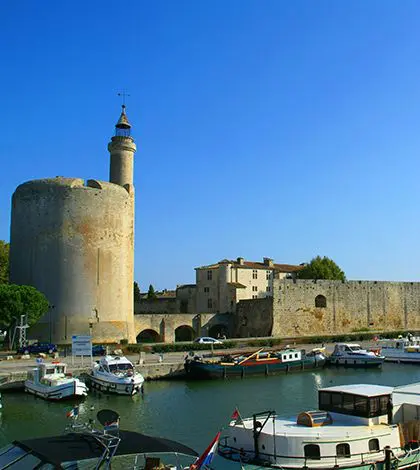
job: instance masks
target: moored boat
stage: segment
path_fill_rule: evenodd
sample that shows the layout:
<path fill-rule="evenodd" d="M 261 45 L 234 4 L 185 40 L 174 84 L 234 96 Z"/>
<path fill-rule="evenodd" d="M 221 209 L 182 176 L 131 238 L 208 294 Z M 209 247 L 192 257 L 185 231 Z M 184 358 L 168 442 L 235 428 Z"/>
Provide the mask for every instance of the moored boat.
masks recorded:
<path fill-rule="evenodd" d="M 74 398 L 81 398 L 87 395 L 88 389 L 85 383 L 67 373 L 67 364 L 59 362 L 41 363 L 28 372 L 27 380 L 25 382 L 25 391 L 45 399 L 52 400 L 60 400 Z"/>
<path fill-rule="evenodd" d="M 378 354 L 373 351 L 369 351 L 365 349 L 362 349 L 360 345 L 355 343 L 337 343 L 328 359 L 329 364 L 338 366 L 355 367 L 361 367 L 365 368 L 374 367 L 380 367 L 383 363 L 385 359 L 382 355 Z"/>
<path fill-rule="evenodd" d="M 396 339 L 383 339 L 378 341 L 377 346 L 380 350 L 386 361 L 392 362 L 409 363 L 420 363 L 420 338 L 409 335 L 406 337 L 400 337 Z"/>
<path fill-rule="evenodd" d="M 112 356 L 108 355 L 103 357 L 98 362 L 94 363 L 92 368 L 88 375 L 88 380 L 92 388 L 104 392 L 122 395 L 133 395 L 141 391 L 144 381 L 143 376 L 135 370 L 134 365 L 125 356 Z"/>
<path fill-rule="evenodd" d="M 326 360 L 322 351 L 318 350 L 314 350 L 308 353 L 303 350 L 289 348 L 283 350 L 273 351 L 269 351 L 262 349 L 247 355 L 240 354 L 234 355 L 226 355 L 220 358 L 206 359 L 200 356 L 195 356 L 192 358 L 187 358 L 185 362 L 185 370 L 188 377 L 202 379 L 209 379 L 235 377 L 245 378 L 250 375 L 270 375 L 285 372 L 318 368 L 323 367 Z"/>
<path fill-rule="evenodd" d="M 111 410 L 100 410 L 97 415 L 98 421 L 104 426 L 100 430 L 92 427 L 93 419 L 86 423 L 79 424 L 75 421 L 64 434 L 48 437 L 37 437 L 32 439 L 18 440 L 0 450 L 0 470 L 6 469 L 10 470 L 71 469 L 109 469 L 113 468 L 140 470 L 162 469 L 179 470 L 186 468 L 184 464 L 189 464 L 196 460 L 197 454 L 194 450 L 178 442 L 163 438 L 150 436 L 132 431 L 120 430 L 118 414 Z"/>
<path fill-rule="evenodd" d="M 318 409 L 306 411 L 292 418 L 279 418 L 274 411 L 254 414 L 251 418 L 235 419 L 221 437 L 218 452 L 221 459 L 215 461 L 214 469 L 223 469 L 223 458 L 235 462 L 238 469 L 281 468 L 285 470 L 304 469 L 328 469 L 381 470 L 418 468 L 420 455 L 418 426 L 413 426 L 413 421 L 420 408 L 420 400 L 417 404 L 417 409 L 409 415 L 407 407 L 405 419 L 401 410 L 404 405 L 406 396 L 412 397 L 412 390 L 400 392 L 395 400 L 399 405 L 393 406 L 394 387 L 358 384 L 331 387 L 318 390 L 319 397 Z M 420 394 L 420 388 L 417 383 L 417 401 Z"/>

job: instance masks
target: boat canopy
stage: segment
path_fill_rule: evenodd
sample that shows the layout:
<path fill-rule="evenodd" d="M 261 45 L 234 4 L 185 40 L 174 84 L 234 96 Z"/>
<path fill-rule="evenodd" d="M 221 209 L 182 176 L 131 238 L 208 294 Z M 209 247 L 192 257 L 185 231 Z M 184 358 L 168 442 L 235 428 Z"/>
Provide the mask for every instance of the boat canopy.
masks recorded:
<path fill-rule="evenodd" d="M 65 462 L 72 462 L 93 459 L 98 459 L 104 454 L 104 448 L 100 441 L 91 433 L 70 433 L 63 435 L 18 441 L 14 441 L 13 445 L 0 450 L 0 469 L 7 468 L 13 469 L 15 465 L 20 468 L 33 468 L 26 464 L 43 464 L 48 463 L 58 467 Z M 176 453 L 195 457 L 199 455 L 191 448 L 172 440 L 148 436 L 137 432 L 119 430 L 120 443 L 114 456 L 161 453 Z"/>

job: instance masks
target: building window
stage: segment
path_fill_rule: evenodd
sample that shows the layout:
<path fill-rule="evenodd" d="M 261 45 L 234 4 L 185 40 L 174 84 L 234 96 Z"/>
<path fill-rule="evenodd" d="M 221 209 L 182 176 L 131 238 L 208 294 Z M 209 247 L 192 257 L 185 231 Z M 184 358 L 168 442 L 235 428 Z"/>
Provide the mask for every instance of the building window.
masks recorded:
<path fill-rule="evenodd" d="M 212 309 L 213 307 L 213 303 L 211 298 L 208 298 L 207 305 L 209 309 Z"/>
<path fill-rule="evenodd" d="M 322 295 L 318 295 L 315 299 L 315 307 L 318 308 L 326 308 L 327 306 L 327 301 L 326 297 Z"/>
<path fill-rule="evenodd" d="M 266 271 L 266 278 L 268 281 L 271 277 L 271 271 Z"/>
<path fill-rule="evenodd" d="M 204 287 L 204 293 L 209 293 L 209 287 Z"/>
<path fill-rule="evenodd" d="M 253 270 L 252 277 L 253 279 L 257 279 L 258 277 L 258 270 Z"/>
<path fill-rule="evenodd" d="M 305 458 L 315 460 L 320 460 L 320 449 L 319 445 L 313 444 L 308 444 L 304 446 L 304 454 Z"/>
<path fill-rule="evenodd" d="M 252 291 L 257 292 L 258 291 L 258 287 L 256 286 L 252 286 Z"/>
<path fill-rule="evenodd" d="M 208 270 L 207 273 L 207 280 L 212 280 L 212 274 L 213 274 L 211 270 Z"/>
<path fill-rule="evenodd" d="M 375 438 L 376 439 L 373 439 L 369 440 L 369 451 L 372 452 L 378 452 L 380 449 L 379 444 L 379 440 Z"/>
<path fill-rule="evenodd" d="M 336 453 L 337 457 L 342 458 L 347 458 L 351 457 L 350 450 L 350 445 L 347 443 L 341 443 L 336 445 Z"/>
<path fill-rule="evenodd" d="M 271 291 L 271 287 L 269 286 L 267 286 L 266 289 L 267 292 L 270 292 Z"/>
<path fill-rule="evenodd" d="M 258 297 L 258 295 L 254 295 L 256 294 L 252 295 L 252 299 L 257 299 Z"/>

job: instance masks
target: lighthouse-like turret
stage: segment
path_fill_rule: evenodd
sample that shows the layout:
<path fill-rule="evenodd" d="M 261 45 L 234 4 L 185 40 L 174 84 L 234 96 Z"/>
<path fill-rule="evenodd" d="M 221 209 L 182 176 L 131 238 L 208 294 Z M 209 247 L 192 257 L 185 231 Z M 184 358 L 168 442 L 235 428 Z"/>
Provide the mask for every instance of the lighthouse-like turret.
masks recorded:
<path fill-rule="evenodd" d="M 126 113 L 126 109 L 125 105 L 122 105 L 122 111 L 119 119 L 115 127 L 115 134 L 108 145 L 108 149 L 110 153 L 110 182 L 123 186 L 129 185 L 130 188 L 133 184 L 133 166 L 134 154 L 136 150 L 136 146 L 132 137 L 131 136 L 131 125 L 128 120 Z"/>

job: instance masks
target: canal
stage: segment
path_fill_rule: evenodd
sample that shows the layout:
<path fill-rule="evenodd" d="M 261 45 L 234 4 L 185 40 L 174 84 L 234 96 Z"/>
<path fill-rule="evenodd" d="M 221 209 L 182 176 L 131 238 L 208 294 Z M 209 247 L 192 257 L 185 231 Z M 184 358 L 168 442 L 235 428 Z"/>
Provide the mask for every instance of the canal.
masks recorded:
<path fill-rule="evenodd" d="M 94 418 L 97 411 L 104 408 L 114 409 L 121 415 L 121 429 L 136 430 L 147 434 L 160 436 L 177 440 L 201 452 L 208 444 L 220 428 L 228 424 L 235 407 L 238 407 L 242 416 L 248 416 L 255 412 L 273 409 L 280 415 L 291 416 L 300 411 L 317 408 L 317 392 L 319 388 L 342 384 L 363 383 L 397 386 L 420 381 L 420 366 L 385 363 L 382 369 L 370 370 L 335 368 L 328 368 L 317 371 L 296 372 L 285 375 L 240 379 L 205 381 L 159 381 L 146 383 L 144 396 L 126 397 L 90 394 L 80 407 L 80 421 Z M 3 393 L 3 408 L 0 414 L 0 445 L 2 446 L 15 439 L 21 439 L 62 433 L 67 423 L 66 414 L 72 407 L 71 402 L 52 403 L 23 393 Z"/>

